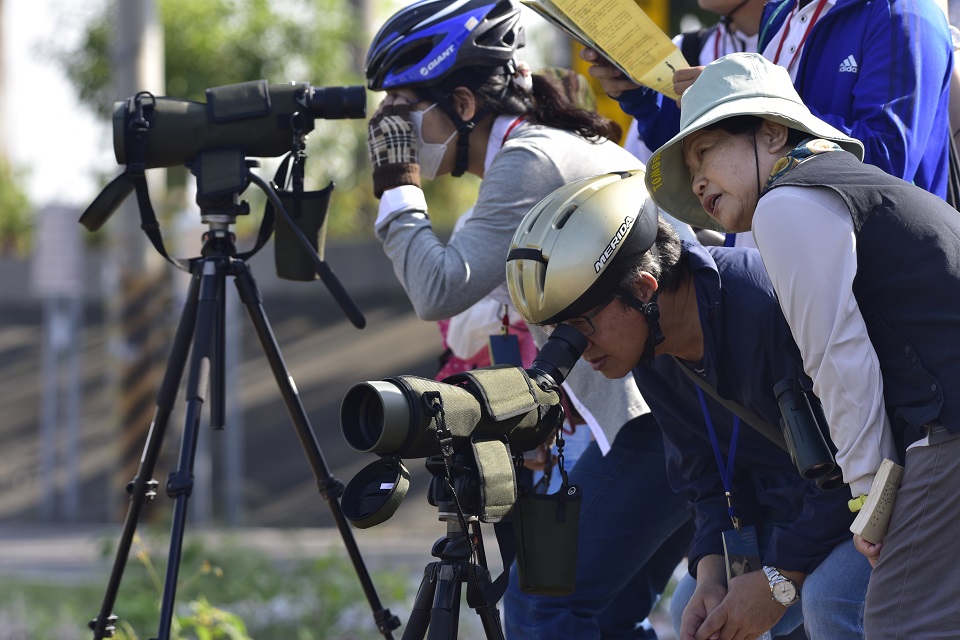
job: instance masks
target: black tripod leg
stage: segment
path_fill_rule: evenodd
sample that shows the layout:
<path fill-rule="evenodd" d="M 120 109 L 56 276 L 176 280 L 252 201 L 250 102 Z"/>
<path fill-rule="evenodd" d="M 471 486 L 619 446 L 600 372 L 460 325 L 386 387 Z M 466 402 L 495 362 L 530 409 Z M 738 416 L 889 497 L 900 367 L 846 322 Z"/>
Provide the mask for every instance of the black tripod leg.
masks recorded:
<path fill-rule="evenodd" d="M 430 615 L 435 593 L 440 563 L 434 562 L 427 565 L 424 570 L 424 574 L 417 592 L 411 613 L 403 633 L 401 640 L 419 640 L 425 638 L 430 621 Z"/>
<path fill-rule="evenodd" d="M 382 606 L 352 533 L 350 526 L 342 512 L 338 499 L 342 491 L 342 484 L 330 474 L 324 458 L 296 388 L 292 381 L 263 308 L 260 292 L 246 263 L 238 260 L 233 262 L 235 282 L 241 302 L 245 305 L 297 433 L 298 438 L 307 457 L 322 496 L 329 507 L 374 615 L 375 621 L 381 633 L 387 640 L 392 640 L 391 631 L 399 626 L 399 619 Z"/>
<path fill-rule="evenodd" d="M 486 640 L 504 640 L 505 637 L 499 610 L 495 604 L 475 608 L 475 610 L 481 619 L 481 623 L 485 633 Z"/>
<path fill-rule="evenodd" d="M 131 497 L 104 597 L 99 614 L 89 625 L 93 631 L 95 640 L 113 636 L 116 618 L 112 613 L 138 522 L 144 504 L 151 502 L 155 496 L 156 483 L 152 478 L 180 384 L 195 330 L 197 302 L 200 286 L 200 273 L 194 272 L 191 282 L 156 401 L 157 406 L 144 448 L 137 474 L 127 489 Z"/>
<path fill-rule="evenodd" d="M 185 392 L 186 414 L 177 470 L 169 475 L 166 490 L 167 495 L 175 500 L 171 529 L 170 544 L 160 614 L 160 623 L 157 640 L 169 640 L 171 634 L 178 574 L 182 557 L 182 548 L 186 523 L 188 502 L 193 486 L 193 471 L 201 416 L 209 380 L 222 380 L 222 373 L 211 374 L 211 369 L 218 372 L 223 364 L 215 357 L 222 354 L 217 352 L 218 322 L 222 317 L 225 261 L 221 259 L 212 259 L 203 262 L 196 316 L 197 325 L 190 360 L 190 368 Z"/>
<path fill-rule="evenodd" d="M 436 581 L 436 588 L 433 605 L 430 614 L 430 625 L 427 640 L 456 640 L 458 633 L 461 593 L 461 589 L 464 578 L 462 565 L 458 562 L 441 562 Z"/>

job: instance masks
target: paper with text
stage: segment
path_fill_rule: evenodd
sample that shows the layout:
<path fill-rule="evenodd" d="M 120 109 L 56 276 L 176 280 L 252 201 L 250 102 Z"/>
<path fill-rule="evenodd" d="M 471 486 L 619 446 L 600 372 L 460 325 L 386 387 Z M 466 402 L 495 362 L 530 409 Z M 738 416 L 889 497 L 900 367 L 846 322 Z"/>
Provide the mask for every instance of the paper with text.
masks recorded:
<path fill-rule="evenodd" d="M 596 50 L 613 63 L 633 81 L 651 88 L 673 99 L 678 97 L 673 90 L 672 78 L 675 70 L 689 67 L 679 49 L 634 0 L 522 0 L 523 3 L 585 45 Z"/>

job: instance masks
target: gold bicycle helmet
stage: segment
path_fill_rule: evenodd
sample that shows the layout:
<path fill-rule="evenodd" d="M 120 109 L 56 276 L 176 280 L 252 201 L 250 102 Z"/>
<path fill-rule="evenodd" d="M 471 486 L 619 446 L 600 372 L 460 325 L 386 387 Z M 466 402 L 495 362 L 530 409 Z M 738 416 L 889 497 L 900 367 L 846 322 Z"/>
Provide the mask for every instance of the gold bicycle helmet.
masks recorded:
<path fill-rule="evenodd" d="M 525 320 L 533 324 L 555 324 L 586 313 L 610 298 L 627 272 L 655 242 L 658 229 L 658 208 L 648 195 L 642 170 L 597 175 L 568 184 L 548 195 L 528 212 L 515 233 L 507 259 L 506 279 L 513 304 Z"/>

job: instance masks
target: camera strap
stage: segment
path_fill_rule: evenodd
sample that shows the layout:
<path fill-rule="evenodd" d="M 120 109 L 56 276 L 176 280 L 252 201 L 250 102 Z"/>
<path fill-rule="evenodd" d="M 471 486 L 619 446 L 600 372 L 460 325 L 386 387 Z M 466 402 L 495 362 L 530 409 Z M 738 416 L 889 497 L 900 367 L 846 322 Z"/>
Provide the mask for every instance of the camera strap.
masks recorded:
<path fill-rule="evenodd" d="M 511 524 L 508 520 L 500 519 L 494 521 L 494 528 L 500 550 L 503 570 L 496 580 L 490 581 L 488 573 L 481 579 L 476 570 L 478 555 L 468 524 L 452 482 L 451 475 L 453 464 L 453 437 L 446 425 L 443 403 L 440 394 L 426 391 L 423 395 L 423 404 L 436 422 L 436 439 L 444 461 L 446 488 L 453 500 L 461 528 L 469 544 L 471 561 L 468 565 L 467 600 L 470 607 L 492 606 L 502 598 L 508 584 L 510 566 L 516 553 L 516 547 Z M 509 473 L 513 475 L 512 465 Z"/>
<path fill-rule="evenodd" d="M 724 398 L 695 371 L 691 365 L 674 356 L 674 360 L 682 371 L 701 389 L 722 405 L 772 442 L 784 450 L 788 451 L 782 432 L 776 427 L 749 409 L 740 404 Z"/>
<path fill-rule="evenodd" d="M 177 268 L 189 273 L 191 270 L 190 261 L 172 258 L 166 250 L 155 212 L 150 199 L 145 173 L 146 169 L 146 150 L 147 136 L 150 126 L 148 118 L 152 113 L 156 103 L 154 96 L 148 92 L 139 92 L 127 103 L 133 107 L 133 114 L 129 122 L 129 132 L 126 153 L 128 159 L 125 174 L 135 189 L 141 221 L 141 228 L 159 254 Z M 146 103 L 145 98 L 149 99 Z"/>

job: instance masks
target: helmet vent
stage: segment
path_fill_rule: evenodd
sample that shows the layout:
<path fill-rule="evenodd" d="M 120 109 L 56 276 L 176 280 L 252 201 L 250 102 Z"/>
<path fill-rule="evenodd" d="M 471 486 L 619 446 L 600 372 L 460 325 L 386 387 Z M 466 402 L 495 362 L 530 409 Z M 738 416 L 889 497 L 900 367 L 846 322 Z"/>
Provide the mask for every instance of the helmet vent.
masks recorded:
<path fill-rule="evenodd" d="M 563 229 L 566 223 L 573 214 L 578 208 L 578 203 L 569 203 L 566 207 L 559 212 L 555 218 L 554 227 L 557 229 Z"/>
<path fill-rule="evenodd" d="M 412 67 L 422 63 L 425 57 L 431 54 L 434 48 L 434 43 L 432 39 L 423 39 L 407 50 L 401 58 L 397 60 L 391 71 L 394 75 L 399 75 Z"/>

